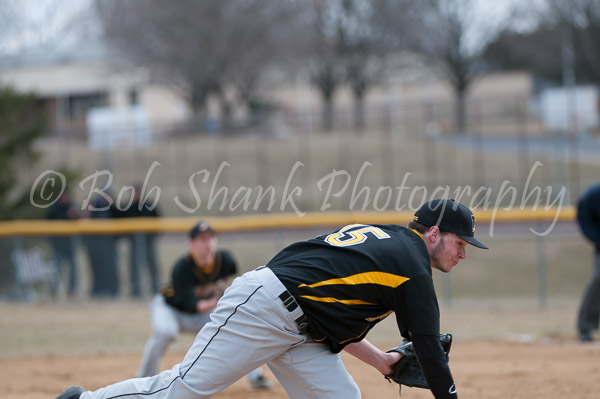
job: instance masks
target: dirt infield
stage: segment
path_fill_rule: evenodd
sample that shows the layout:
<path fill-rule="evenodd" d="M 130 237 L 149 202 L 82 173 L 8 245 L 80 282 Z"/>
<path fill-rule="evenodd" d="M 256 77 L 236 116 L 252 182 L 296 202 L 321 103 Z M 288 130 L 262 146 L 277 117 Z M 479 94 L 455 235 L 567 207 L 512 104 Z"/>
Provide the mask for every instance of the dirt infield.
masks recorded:
<path fill-rule="evenodd" d="M 600 390 L 600 345 L 581 345 L 574 342 L 544 342 L 540 343 L 488 342 L 469 341 L 456 343 L 452 351 L 451 366 L 462 398 L 483 398 L 487 399 L 504 398 L 561 398 L 596 399 Z M 27 399 L 52 398 L 68 385 L 83 384 L 88 389 L 94 389 L 119 380 L 134 373 L 139 361 L 139 355 L 121 355 L 111 355 L 1 359 L 2 381 L 1 387 L 3 399 Z M 344 362 L 362 390 L 363 398 L 391 398 L 398 397 L 397 385 L 386 382 L 375 370 L 365 366 L 352 357 L 344 355 Z M 240 380 L 214 398 L 248 398 L 265 399 L 286 397 L 282 388 L 277 384 L 273 390 L 264 392 L 253 391 L 246 380 Z M 403 398 L 431 398 L 429 391 L 413 388 L 403 388 Z M 184 354 L 178 352 L 167 355 L 163 363 L 177 363 Z"/>
<path fill-rule="evenodd" d="M 597 399 L 600 391 L 600 343 L 581 344 L 576 341 L 572 325 L 577 303 L 553 304 L 545 311 L 521 304 L 505 304 L 501 305 L 480 304 L 459 305 L 443 310 L 442 327 L 444 332 L 452 332 L 455 338 L 450 357 L 450 363 L 461 398 L 498 399 L 540 399 L 554 398 Z M 88 389 L 95 389 L 133 376 L 139 364 L 142 349 L 149 332 L 147 302 L 116 302 L 30 304 L 0 303 L 0 398 L 5 399 L 51 399 L 69 385 L 81 385 Z M 398 386 L 389 383 L 375 370 L 343 352 L 344 363 L 360 387 L 364 398 L 398 398 Z M 243 378 L 215 398 L 286 398 L 285 393 L 279 385 L 267 392 L 254 392 Z M 373 330 L 368 339 L 384 350 L 397 344 L 397 333 L 394 321 L 388 318 Z M 166 369 L 179 362 L 193 339 L 192 335 L 181 335 L 162 361 L 161 368 Z M 428 390 L 403 388 L 402 398 L 432 398 Z"/>

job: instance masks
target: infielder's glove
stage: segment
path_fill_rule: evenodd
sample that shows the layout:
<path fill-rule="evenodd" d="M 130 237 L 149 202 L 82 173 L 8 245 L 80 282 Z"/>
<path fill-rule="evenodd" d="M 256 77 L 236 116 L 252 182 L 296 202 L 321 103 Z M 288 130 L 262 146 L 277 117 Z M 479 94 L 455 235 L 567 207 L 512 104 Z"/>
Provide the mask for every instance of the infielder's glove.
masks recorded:
<path fill-rule="evenodd" d="M 393 381 L 401 385 L 405 385 L 410 387 L 429 388 L 428 384 L 426 380 L 420 365 L 417 360 L 412 341 L 406 340 L 396 347 L 387 352 L 398 352 L 404 356 L 393 366 L 393 372 L 384 376 L 389 382 Z M 448 354 L 450 350 L 452 342 L 452 334 L 440 334 L 440 340 L 445 354 L 448 360 Z"/>

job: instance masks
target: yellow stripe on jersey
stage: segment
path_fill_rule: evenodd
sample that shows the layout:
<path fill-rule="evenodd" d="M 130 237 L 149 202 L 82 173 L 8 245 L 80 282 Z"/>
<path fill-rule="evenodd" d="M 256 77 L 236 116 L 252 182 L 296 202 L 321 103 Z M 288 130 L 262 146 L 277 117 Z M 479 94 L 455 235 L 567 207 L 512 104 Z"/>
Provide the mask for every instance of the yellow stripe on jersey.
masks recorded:
<path fill-rule="evenodd" d="M 328 302 L 330 303 L 334 302 L 341 303 L 347 305 L 376 305 L 376 304 L 356 299 L 354 299 L 342 300 L 330 297 L 318 297 L 314 296 L 302 295 L 301 297 L 311 300 L 321 302 Z"/>
<path fill-rule="evenodd" d="M 372 322 L 379 320 L 382 320 L 386 318 L 394 311 L 391 310 L 381 315 L 375 317 L 371 317 L 366 319 L 367 321 Z"/>
<path fill-rule="evenodd" d="M 327 285 L 347 285 L 370 284 L 382 285 L 388 287 L 395 288 L 406 282 L 409 278 L 404 277 L 389 273 L 381 272 L 366 272 L 350 276 L 322 281 L 311 285 L 302 284 L 298 287 L 307 287 L 312 288 Z"/>
<path fill-rule="evenodd" d="M 367 327 L 363 332 L 356 337 L 352 338 L 350 338 L 339 343 L 342 344 L 343 344 L 350 341 L 355 340 L 362 339 L 366 334 L 369 330 L 371 328 Z"/>

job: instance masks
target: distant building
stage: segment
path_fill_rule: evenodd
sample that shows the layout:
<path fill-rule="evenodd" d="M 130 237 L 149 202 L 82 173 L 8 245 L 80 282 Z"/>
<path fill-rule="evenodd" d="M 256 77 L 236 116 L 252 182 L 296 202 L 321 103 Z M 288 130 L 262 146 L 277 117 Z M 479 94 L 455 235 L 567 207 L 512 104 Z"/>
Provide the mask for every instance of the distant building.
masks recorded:
<path fill-rule="evenodd" d="M 28 52 L 22 55 L 0 58 L 0 84 L 11 86 L 21 91 L 33 91 L 38 96 L 40 107 L 47 111 L 54 136 L 87 138 L 92 147 L 107 147 L 125 145 L 143 145 L 188 122 L 192 115 L 189 105 L 180 93 L 164 85 L 157 84 L 145 68 L 126 65 L 123 58 L 101 44 L 88 44 L 86 48 Z M 453 119 L 452 107 L 454 98 L 452 89 L 449 84 L 435 77 L 428 69 L 418 64 L 386 79 L 368 91 L 365 100 L 365 126 L 389 125 L 393 131 L 435 136 L 452 131 Z M 534 94 L 534 79 L 529 72 L 513 72 L 482 76 L 473 82 L 468 94 L 469 113 L 471 128 L 481 130 L 483 134 L 515 134 L 515 129 L 509 126 L 516 121 L 515 108 L 525 108 L 528 113 Z M 301 74 L 295 78 L 281 79 L 262 95 L 278 112 L 272 113 L 270 130 L 276 134 L 291 134 L 295 131 L 319 129 L 321 112 L 321 98 L 319 93 L 310 83 L 310 78 Z M 355 110 L 352 92 L 346 85 L 336 92 L 334 103 L 335 125 L 338 129 L 352 128 Z M 219 102 L 209 98 L 207 114 L 215 125 L 205 125 L 203 130 L 218 131 Z M 243 120 L 246 110 L 235 109 L 236 116 Z M 531 123 L 538 125 L 537 117 Z M 487 118 L 486 124 L 480 122 Z"/>
<path fill-rule="evenodd" d="M 189 115 L 188 107 L 184 99 L 169 88 L 153 83 L 148 72 L 142 68 L 133 68 L 125 65 L 117 56 L 102 45 L 94 44 L 81 49 L 64 51 L 31 51 L 20 55 L 0 58 L 0 84 L 25 92 L 33 92 L 37 95 L 40 107 L 45 110 L 50 119 L 52 134 L 59 136 L 84 138 L 88 135 L 87 122 L 88 111 L 98 108 L 109 110 L 126 110 L 133 107 L 139 113 L 141 109 L 148 118 L 147 124 L 152 132 L 163 132 L 166 127 L 175 125 L 186 120 Z"/>

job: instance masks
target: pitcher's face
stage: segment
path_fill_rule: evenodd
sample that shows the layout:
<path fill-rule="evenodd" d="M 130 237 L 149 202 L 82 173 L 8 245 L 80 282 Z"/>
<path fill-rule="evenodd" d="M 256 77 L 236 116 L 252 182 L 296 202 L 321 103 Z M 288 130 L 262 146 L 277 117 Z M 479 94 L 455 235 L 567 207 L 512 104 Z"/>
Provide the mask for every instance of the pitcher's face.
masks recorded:
<path fill-rule="evenodd" d="M 468 243 L 460 238 L 456 235 L 451 233 L 442 233 L 440 239 L 432 246 L 430 258 L 431 258 L 431 266 L 445 273 L 449 272 L 452 268 L 458 264 L 460 260 L 465 259 L 466 255 L 466 247 Z"/>

